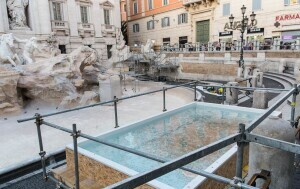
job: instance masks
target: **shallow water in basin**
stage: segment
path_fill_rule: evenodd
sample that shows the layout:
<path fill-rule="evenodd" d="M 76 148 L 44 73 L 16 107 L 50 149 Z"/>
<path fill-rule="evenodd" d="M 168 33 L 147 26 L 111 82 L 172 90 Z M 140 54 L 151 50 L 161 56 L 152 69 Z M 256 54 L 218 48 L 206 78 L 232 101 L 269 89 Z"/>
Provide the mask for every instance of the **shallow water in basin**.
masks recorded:
<path fill-rule="evenodd" d="M 131 148 L 151 155 L 166 160 L 171 160 L 178 157 L 237 132 L 239 123 L 247 124 L 261 115 L 261 111 L 256 112 L 252 109 L 242 108 L 237 108 L 231 109 L 230 106 L 217 106 L 204 103 L 196 103 L 178 109 L 178 110 L 146 120 L 119 130 L 114 131 L 98 137 L 113 143 Z M 134 170 L 138 172 L 145 172 L 161 165 L 161 163 L 151 160 L 91 141 L 87 141 L 78 145 L 84 149 Z M 175 188 L 182 188 L 188 184 L 196 175 L 180 170 L 176 170 L 157 179 L 159 181 Z M 204 170 L 229 150 L 231 145 L 218 151 L 188 165 L 188 167 L 197 170 Z"/>

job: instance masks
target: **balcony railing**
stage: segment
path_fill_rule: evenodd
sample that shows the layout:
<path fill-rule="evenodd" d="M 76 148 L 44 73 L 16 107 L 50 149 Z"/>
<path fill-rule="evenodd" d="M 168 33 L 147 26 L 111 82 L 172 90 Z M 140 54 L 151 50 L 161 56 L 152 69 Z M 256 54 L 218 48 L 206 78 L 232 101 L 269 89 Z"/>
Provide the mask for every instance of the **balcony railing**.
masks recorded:
<path fill-rule="evenodd" d="M 80 36 L 84 36 L 88 33 L 92 36 L 94 36 L 95 32 L 94 24 L 90 23 L 78 23 L 78 28 L 79 34 Z"/>
<path fill-rule="evenodd" d="M 108 34 L 115 35 L 116 34 L 115 27 L 116 26 L 112 25 L 103 24 L 102 23 L 101 28 L 102 33 L 104 36 Z"/>
<path fill-rule="evenodd" d="M 70 22 L 66 21 L 53 20 L 51 21 L 52 31 L 57 32 L 57 31 L 61 31 L 65 33 L 65 35 L 69 35 L 69 23 Z"/>

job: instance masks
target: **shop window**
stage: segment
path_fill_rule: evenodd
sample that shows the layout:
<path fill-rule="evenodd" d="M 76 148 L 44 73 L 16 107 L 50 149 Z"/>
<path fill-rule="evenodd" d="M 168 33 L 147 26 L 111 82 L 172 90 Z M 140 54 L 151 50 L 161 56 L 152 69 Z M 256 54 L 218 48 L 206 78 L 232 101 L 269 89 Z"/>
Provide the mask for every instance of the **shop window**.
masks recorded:
<path fill-rule="evenodd" d="M 133 2 L 133 13 L 136 14 L 138 13 L 138 7 L 137 2 Z"/>
<path fill-rule="evenodd" d="M 187 43 L 188 43 L 188 39 L 187 36 L 181 36 L 183 37 L 179 37 L 179 45 L 183 45 Z"/>
<path fill-rule="evenodd" d="M 284 0 L 284 5 L 286 6 L 291 5 L 295 5 L 300 4 L 300 0 Z"/>
<path fill-rule="evenodd" d="M 169 19 L 170 21 L 169 17 L 165 17 L 161 19 L 161 26 L 164 27 L 170 26 L 170 24 Z"/>
<path fill-rule="evenodd" d="M 225 3 L 227 4 L 223 4 L 223 16 L 229 16 L 230 14 L 230 3 Z"/>
<path fill-rule="evenodd" d="M 148 21 L 147 24 L 147 30 L 151 30 L 154 29 L 154 21 L 152 20 L 150 21 Z"/>
<path fill-rule="evenodd" d="M 163 38 L 163 45 L 165 46 L 170 45 L 170 38 Z"/>
<path fill-rule="evenodd" d="M 261 10 L 261 0 L 252 0 L 252 7 L 253 11 L 256 11 Z"/>
<path fill-rule="evenodd" d="M 188 14 L 186 13 L 181 13 L 183 14 L 179 14 L 178 17 L 178 24 L 187 23 L 188 23 Z"/>
<path fill-rule="evenodd" d="M 135 33 L 139 32 L 139 24 L 133 24 L 133 32 Z"/>

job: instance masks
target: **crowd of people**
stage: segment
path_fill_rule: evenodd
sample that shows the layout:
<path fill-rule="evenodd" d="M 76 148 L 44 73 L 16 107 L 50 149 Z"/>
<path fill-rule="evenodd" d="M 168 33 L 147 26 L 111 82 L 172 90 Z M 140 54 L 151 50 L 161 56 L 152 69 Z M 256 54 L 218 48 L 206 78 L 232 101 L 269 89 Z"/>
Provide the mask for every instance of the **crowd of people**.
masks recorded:
<path fill-rule="evenodd" d="M 181 49 L 186 49 L 189 51 L 221 51 L 221 43 L 219 42 L 213 42 L 211 46 L 209 47 L 208 48 L 208 44 L 200 44 L 200 46 L 198 45 L 188 43 L 186 44 L 179 44 L 181 45 L 176 44 L 172 46 L 163 46 L 164 50 L 173 51 L 177 51 Z M 283 49 L 292 50 L 296 49 L 296 41 L 292 42 L 285 42 L 281 41 L 280 44 L 280 49 L 285 50 Z M 269 41 L 264 41 L 259 44 L 259 50 L 268 50 L 272 49 L 272 43 Z M 225 45 L 225 50 L 228 51 L 233 51 L 237 50 L 238 47 L 237 47 L 235 42 L 226 42 Z M 254 50 L 254 42 L 250 41 L 249 42 L 245 42 L 243 46 L 243 50 Z"/>

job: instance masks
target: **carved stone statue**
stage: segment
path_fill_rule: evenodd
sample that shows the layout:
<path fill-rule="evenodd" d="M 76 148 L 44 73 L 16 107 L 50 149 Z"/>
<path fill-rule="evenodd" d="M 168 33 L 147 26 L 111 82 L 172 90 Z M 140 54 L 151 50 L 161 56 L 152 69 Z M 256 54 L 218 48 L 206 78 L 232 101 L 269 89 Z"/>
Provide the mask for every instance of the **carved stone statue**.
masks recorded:
<path fill-rule="evenodd" d="M 123 35 L 120 28 L 119 27 L 116 31 L 116 45 L 113 45 L 113 46 L 110 51 L 111 51 L 112 55 L 113 56 L 109 59 L 110 61 L 110 62 L 114 63 L 127 60 L 128 59 L 132 56 L 131 55 L 129 48 L 125 43 Z"/>
<path fill-rule="evenodd" d="M 25 11 L 25 9 L 28 5 L 29 4 L 29 0 L 7 0 L 8 13 L 9 13 L 10 18 L 9 20 L 10 24 L 10 29 L 21 29 L 28 28 Z"/>
<path fill-rule="evenodd" d="M 14 38 L 13 34 L 9 33 L 11 34 L 4 34 L 1 36 L 0 37 L 0 65 L 2 62 L 2 64 L 6 63 L 10 63 L 14 66 L 17 66 L 17 64 L 21 64 L 21 62 L 18 56 L 15 51 L 14 43 Z"/>
<path fill-rule="evenodd" d="M 41 52 L 38 46 L 36 37 L 32 37 L 29 39 L 19 39 L 15 37 L 14 37 L 17 42 L 21 43 L 25 43 L 24 49 L 22 54 L 24 59 L 24 64 L 30 64 L 34 63 L 35 59 L 34 60 L 34 56 L 33 54 L 35 50 L 39 50 L 37 51 Z"/>

